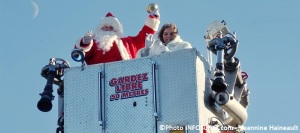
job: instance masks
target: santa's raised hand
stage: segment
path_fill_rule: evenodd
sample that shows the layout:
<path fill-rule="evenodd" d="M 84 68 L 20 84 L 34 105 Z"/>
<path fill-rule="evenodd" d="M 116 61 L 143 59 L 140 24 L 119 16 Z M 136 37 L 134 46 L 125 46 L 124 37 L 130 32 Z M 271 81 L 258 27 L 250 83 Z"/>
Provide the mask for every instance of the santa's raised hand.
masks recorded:
<path fill-rule="evenodd" d="M 89 44 L 93 38 L 94 38 L 96 34 L 95 33 L 92 37 L 92 31 L 90 31 L 92 30 L 88 31 L 84 37 L 82 38 L 82 42 L 85 44 Z"/>
<path fill-rule="evenodd" d="M 152 3 L 148 5 L 146 9 L 147 12 L 150 13 L 151 16 L 158 18 L 160 17 L 158 5 L 154 3 Z"/>
<path fill-rule="evenodd" d="M 155 10 L 151 12 L 150 11 L 150 15 L 156 17 L 156 18 L 160 18 L 160 15 L 158 7 L 157 10 Z"/>

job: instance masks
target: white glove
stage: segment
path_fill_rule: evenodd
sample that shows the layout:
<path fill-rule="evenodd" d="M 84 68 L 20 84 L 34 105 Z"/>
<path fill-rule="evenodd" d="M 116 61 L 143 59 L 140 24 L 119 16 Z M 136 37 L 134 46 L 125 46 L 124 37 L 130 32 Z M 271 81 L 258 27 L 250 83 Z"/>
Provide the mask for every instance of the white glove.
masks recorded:
<path fill-rule="evenodd" d="M 156 18 L 160 18 L 160 16 L 159 9 L 153 11 L 149 14 L 152 16 L 155 16 Z"/>
<path fill-rule="evenodd" d="M 94 34 L 92 37 L 92 31 L 88 31 L 84 37 L 83 36 L 82 42 L 85 44 L 89 44 L 94 37 L 96 36 Z"/>
<path fill-rule="evenodd" d="M 154 43 L 155 39 L 154 41 L 153 34 L 148 34 L 147 32 L 146 36 L 145 41 L 146 46 L 144 47 L 148 48 L 152 47 Z"/>
<path fill-rule="evenodd" d="M 141 57 L 145 57 L 149 55 L 150 49 L 151 48 L 143 48 L 141 51 Z"/>

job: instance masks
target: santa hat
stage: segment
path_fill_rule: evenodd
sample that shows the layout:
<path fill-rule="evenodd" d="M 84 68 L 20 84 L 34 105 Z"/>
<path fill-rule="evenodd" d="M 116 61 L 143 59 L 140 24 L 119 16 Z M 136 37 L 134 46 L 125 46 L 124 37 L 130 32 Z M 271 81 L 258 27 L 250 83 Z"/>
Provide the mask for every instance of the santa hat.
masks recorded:
<path fill-rule="evenodd" d="M 119 21 L 112 13 L 108 12 L 106 16 L 102 18 L 101 18 L 99 27 L 97 27 L 101 29 L 103 26 L 107 25 L 105 26 L 111 26 L 113 27 L 115 32 L 117 32 L 117 34 L 120 38 L 121 37 L 123 33 L 123 29 L 121 23 Z"/>

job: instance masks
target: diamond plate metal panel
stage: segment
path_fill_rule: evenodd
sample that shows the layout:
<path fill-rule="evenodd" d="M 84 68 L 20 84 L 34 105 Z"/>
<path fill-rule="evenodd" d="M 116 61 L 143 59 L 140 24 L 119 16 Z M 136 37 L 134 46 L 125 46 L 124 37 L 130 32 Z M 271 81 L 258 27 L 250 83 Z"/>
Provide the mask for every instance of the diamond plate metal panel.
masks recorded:
<path fill-rule="evenodd" d="M 128 132 L 129 133 L 151 133 L 155 132 L 155 128 L 153 100 L 152 79 L 152 64 L 149 58 L 135 60 L 111 63 L 105 65 L 105 84 L 106 82 L 105 90 L 106 96 L 105 100 L 106 104 L 106 119 L 105 123 L 107 128 L 105 130 L 110 133 Z M 134 91 L 136 96 L 130 96 Z"/>
<path fill-rule="evenodd" d="M 65 133 L 99 133 L 103 132 L 110 133 L 128 132 L 133 133 L 152 133 L 157 131 L 160 133 L 169 133 L 169 130 L 160 130 L 160 127 L 168 125 L 177 126 L 192 125 L 207 126 L 210 117 L 214 117 L 213 110 L 208 103 L 208 99 L 211 92 L 209 79 L 212 74 L 211 69 L 206 60 L 198 53 L 196 49 L 188 49 L 167 53 L 152 57 L 136 59 L 89 66 L 83 71 L 78 67 L 67 69 L 65 73 Z M 153 66 L 154 61 L 157 66 L 155 70 L 156 78 L 153 78 Z M 154 114 L 156 108 L 158 115 L 157 128 Z M 104 126 L 100 126 L 99 121 L 99 114 L 101 114 Z M 100 93 L 99 88 L 101 88 L 105 97 L 99 97 Z M 99 100 L 103 98 L 101 109 L 101 113 L 99 113 L 100 105 Z M 189 133 L 198 132 L 202 132 L 202 130 L 190 130 Z M 157 99 L 154 98 L 154 90 L 155 86 Z M 99 73 L 99 72 L 102 72 L 103 76 L 100 80 Z M 100 87 L 100 81 L 105 85 Z M 157 82 L 154 86 L 153 80 Z"/>
<path fill-rule="evenodd" d="M 198 125 L 197 104 L 197 93 L 196 71 L 196 65 L 195 63 L 196 55 L 194 50 L 182 50 L 166 54 L 161 54 L 163 55 L 157 57 L 158 71 L 158 86 L 159 108 L 159 125 L 170 125 L 174 126 L 181 125 L 179 126 L 190 125 Z M 159 132 L 169 132 L 164 130 L 159 130 Z"/>
<path fill-rule="evenodd" d="M 207 108 L 207 100 L 205 100 L 204 96 L 209 96 L 209 92 L 210 88 L 209 82 L 206 83 L 206 79 L 205 77 L 210 75 L 210 69 L 205 62 L 204 58 L 197 53 L 196 49 L 188 49 L 167 54 L 163 54 L 159 56 L 155 59 L 158 65 L 158 79 L 159 117 L 158 128 L 161 126 L 190 126 L 197 125 L 201 127 L 207 125 L 209 116 L 213 115 Z M 203 130 L 189 130 L 188 133 L 201 132 Z M 158 132 L 162 133 L 166 133 L 170 131 L 164 130 L 158 130 Z"/>
<path fill-rule="evenodd" d="M 98 118 L 98 93 L 99 95 L 98 88 L 98 73 L 102 69 L 103 65 L 92 65 L 94 66 L 89 66 L 84 70 L 82 72 L 81 67 L 67 69 L 64 76 L 65 88 L 65 117 L 65 133 L 101 133 L 103 128 L 99 125 Z"/>

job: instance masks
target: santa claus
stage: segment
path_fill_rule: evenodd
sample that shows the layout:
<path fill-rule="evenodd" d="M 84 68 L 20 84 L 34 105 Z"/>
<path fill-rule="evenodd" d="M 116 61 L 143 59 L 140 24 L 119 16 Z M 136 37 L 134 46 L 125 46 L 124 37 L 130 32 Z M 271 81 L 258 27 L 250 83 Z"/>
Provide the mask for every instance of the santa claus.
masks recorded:
<path fill-rule="evenodd" d="M 145 39 L 147 34 L 153 34 L 157 31 L 160 22 L 159 17 L 160 17 L 158 9 L 150 12 L 149 18 L 148 16 L 144 25 L 137 35 L 135 36 L 122 37 L 123 30 L 121 24 L 117 18 L 113 14 L 109 12 L 105 17 L 100 20 L 100 23 L 96 29 L 94 34 L 92 35 L 91 30 L 83 37 L 79 39 L 75 45 L 75 49 L 81 49 L 85 55 L 84 59 L 87 65 L 117 61 L 131 59 L 135 58 L 137 51 L 145 46 Z"/>

